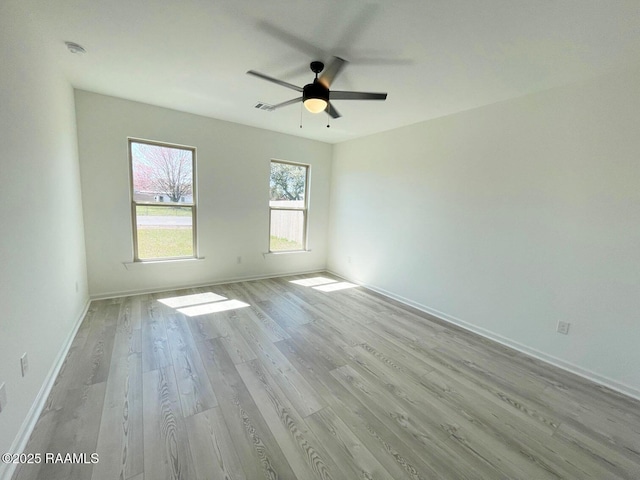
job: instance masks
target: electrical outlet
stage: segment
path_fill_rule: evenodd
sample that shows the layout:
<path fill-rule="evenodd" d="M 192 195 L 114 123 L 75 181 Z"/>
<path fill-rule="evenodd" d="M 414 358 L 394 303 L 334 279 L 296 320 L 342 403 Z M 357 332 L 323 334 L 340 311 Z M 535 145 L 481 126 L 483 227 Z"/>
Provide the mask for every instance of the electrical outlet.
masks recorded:
<path fill-rule="evenodd" d="M 5 383 L 1 383 L 3 384 L 0 384 L 0 413 L 6 407 L 7 401 L 7 397 Z"/>
<path fill-rule="evenodd" d="M 27 353 L 25 352 L 20 359 L 21 369 L 22 373 L 22 377 L 25 377 L 29 370 L 29 363 Z"/>
<path fill-rule="evenodd" d="M 77 294 L 79 290 L 79 285 L 77 280 L 75 283 L 75 290 Z"/>
<path fill-rule="evenodd" d="M 569 322 L 559 321 L 557 327 L 557 332 L 561 334 L 567 335 L 569 332 L 570 323 Z"/>
<path fill-rule="evenodd" d="M 239 256 L 237 258 L 237 264 L 241 264 L 242 262 L 242 258 L 243 257 Z"/>

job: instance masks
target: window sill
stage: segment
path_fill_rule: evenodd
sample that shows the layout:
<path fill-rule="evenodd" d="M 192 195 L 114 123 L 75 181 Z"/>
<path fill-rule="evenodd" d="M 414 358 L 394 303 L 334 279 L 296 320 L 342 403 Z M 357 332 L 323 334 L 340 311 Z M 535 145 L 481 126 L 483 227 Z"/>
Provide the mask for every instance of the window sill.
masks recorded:
<path fill-rule="evenodd" d="M 128 270 L 136 270 L 142 268 L 146 268 L 150 266 L 167 265 L 173 265 L 204 261 L 205 257 L 199 257 L 197 258 L 171 259 L 165 260 L 155 260 L 143 261 L 127 262 L 123 262 L 124 267 Z"/>
<path fill-rule="evenodd" d="M 305 254 L 313 252 L 310 250 L 296 250 L 294 251 L 270 252 L 267 252 L 263 253 L 263 257 L 266 258 L 272 256 L 277 256 L 295 254 Z"/>

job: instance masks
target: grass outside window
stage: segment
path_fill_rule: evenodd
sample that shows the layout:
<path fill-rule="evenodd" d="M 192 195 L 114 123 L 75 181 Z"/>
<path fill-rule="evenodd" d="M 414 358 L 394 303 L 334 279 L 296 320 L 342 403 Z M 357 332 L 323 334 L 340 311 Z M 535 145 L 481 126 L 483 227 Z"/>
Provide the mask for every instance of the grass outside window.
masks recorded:
<path fill-rule="evenodd" d="M 166 257 L 179 257 L 192 256 L 193 248 L 192 232 L 191 228 L 150 228 L 138 228 L 138 255 L 140 259 L 154 259 Z"/>

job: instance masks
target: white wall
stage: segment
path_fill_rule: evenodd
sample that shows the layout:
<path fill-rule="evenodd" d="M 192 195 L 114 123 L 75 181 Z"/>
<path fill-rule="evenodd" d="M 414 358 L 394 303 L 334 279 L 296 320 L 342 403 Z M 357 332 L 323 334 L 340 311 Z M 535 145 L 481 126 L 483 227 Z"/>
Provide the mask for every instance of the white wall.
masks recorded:
<path fill-rule="evenodd" d="M 339 144 L 335 147 L 332 180 L 329 269 L 407 300 L 433 313 L 640 397 L 640 87 L 638 71 L 625 73 L 553 90 Z M 569 336 L 554 333 L 558 320 L 572 322 Z"/>
<path fill-rule="evenodd" d="M 217 282 L 233 279 L 317 270 L 325 268 L 330 174 L 332 149 L 331 145 L 167 109 L 82 91 L 76 91 L 76 104 L 90 292 L 92 296 L 106 296 L 120 293 L 164 289 Z M 146 264 L 128 270 L 122 263 L 133 261 L 127 144 L 128 136 L 197 147 L 198 237 L 200 254 L 204 261 Z M 312 252 L 262 256 L 268 249 L 268 206 L 270 162 L 271 158 L 311 164 L 308 246 Z M 237 256 L 242 256 L 242 264 L 237 264 Z"/>
<path fill-rule="evenodd" d="M 4 0 L 0 5 L 0 338 L 0 383 L 6 382 L 8 401 L 7 408 L 0 413 L 0 453 L 8 452 L 49 373 L 83 311 L 88 300 L 73 92 L 71 87 L 55 65 L 53 49 L 64 48 L 64 43 L 52 45 L 39 38 L 18 2 Z M 30 360 L 30 371 L 25 378 L 21 377 L 19 358 L 26 351 Z"/>

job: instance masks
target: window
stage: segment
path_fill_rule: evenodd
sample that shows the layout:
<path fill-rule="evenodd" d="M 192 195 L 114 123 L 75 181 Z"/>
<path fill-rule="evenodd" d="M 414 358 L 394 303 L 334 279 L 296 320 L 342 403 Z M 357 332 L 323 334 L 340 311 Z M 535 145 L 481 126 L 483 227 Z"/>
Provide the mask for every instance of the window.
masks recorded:
<path fill-rule="evenodd" d="M 134 261 L 166 259 L 192 258 L 196 256 L 196 237 L 195 232 L 196 222 L 195 185 L 194 181 L 195 169 L 195 148 L 170 145 L 140 140 L 129 139 L 129 153 L 131 172 Z"/>
<path fill-rule="evenodd" d="M 307 213 L 308 195 L 309 166 L 272 160 L 270 174 L 270 241 L 269 252 L 298 251 L 306 249 Z"/>

